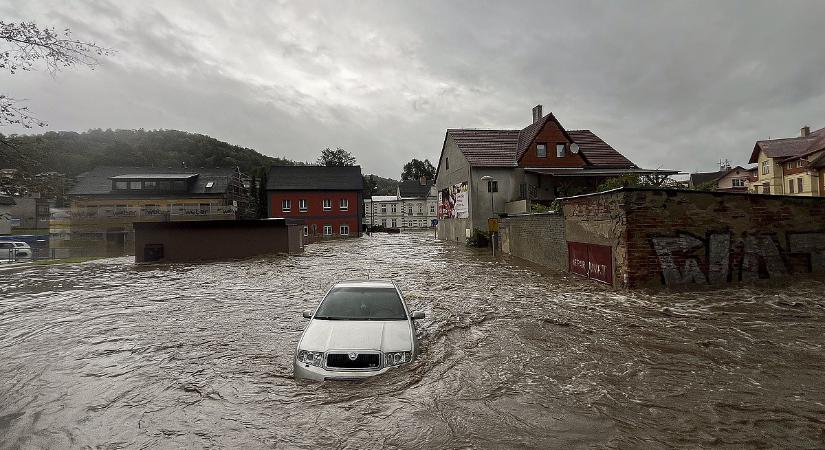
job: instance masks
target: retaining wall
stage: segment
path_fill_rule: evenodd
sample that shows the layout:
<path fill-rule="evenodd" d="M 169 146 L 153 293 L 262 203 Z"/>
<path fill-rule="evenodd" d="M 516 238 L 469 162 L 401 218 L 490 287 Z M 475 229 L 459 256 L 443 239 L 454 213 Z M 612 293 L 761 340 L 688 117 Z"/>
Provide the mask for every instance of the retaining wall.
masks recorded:
<path fill-rule="evenodd" d="M 563 217 L 557 213 L 523 215 L 509 216 L 501 220 L 500 229 L 501 250 L 505 253 L 557 270 L 566 270 L 568 266 L 568 254 L 565 236 L 565 226 Z"/>

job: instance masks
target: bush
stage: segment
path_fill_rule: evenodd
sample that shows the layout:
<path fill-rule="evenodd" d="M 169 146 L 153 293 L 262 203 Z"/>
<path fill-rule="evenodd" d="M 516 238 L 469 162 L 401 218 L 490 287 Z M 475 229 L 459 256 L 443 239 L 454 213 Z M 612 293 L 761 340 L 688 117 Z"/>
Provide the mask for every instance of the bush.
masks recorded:
<path fill-rule="evenodd" d="M 490 235 L 488 232 L 480 230 L 481 229 L 474 228 L 471 235 L 467 240 L 467 245 L 473 247 L 487 247 L 489 243 L 490 239 Z"/>

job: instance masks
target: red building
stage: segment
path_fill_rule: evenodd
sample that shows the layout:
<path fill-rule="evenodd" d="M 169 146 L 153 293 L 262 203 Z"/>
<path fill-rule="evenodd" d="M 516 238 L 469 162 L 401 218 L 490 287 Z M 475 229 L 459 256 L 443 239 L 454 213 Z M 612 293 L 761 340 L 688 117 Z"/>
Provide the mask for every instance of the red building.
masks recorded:
<path fill-rule="evenodd" d="M 361 211 L 363 182 L 360 166 L 273 166 L 268 173 L 266 186 L 267 196 L 267 217 L 299 218 L 304 220 L 304 236 L 308 242 L 327 238 L 356 237 L 360 236 L 362 215 Z"/>

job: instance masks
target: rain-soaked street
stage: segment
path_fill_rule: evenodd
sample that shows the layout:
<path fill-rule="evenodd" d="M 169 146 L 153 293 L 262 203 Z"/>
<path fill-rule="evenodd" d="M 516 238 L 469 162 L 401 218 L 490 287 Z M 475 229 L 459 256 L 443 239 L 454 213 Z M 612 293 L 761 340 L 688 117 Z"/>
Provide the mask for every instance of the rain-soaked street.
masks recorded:
<path fill-rule="evenodd" d="M 825 446 L 825 283 L 808 280 L 783 289 L 748 287 L 697 293 L 651 293 L 622 292 L 508 259 L 493 260 L 487 253 L 437 241 L 427 234 L 385 235 L 311 245 L 304 255 L 206 264 L 136 268 L 127 257 L 73 265 L 31 266 L 0 271 L 0 448 L 137 447 L 420 447 L 668 447 L 672 446 L 817 447 Z M 397 280 L 412 309 L 427 312 L 419 328 L 423 355 L 413 364 L 363 383 L 305 383 L 292 380 L 292 357 L 305 322 L 300 310 L 314 307 L 332 281 L 367 277 Z"/>

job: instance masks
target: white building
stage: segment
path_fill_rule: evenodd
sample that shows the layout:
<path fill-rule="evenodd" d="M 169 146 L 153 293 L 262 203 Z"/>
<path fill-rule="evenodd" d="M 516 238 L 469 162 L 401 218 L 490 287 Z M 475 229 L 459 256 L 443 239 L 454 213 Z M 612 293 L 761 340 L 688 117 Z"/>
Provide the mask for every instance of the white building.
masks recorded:
<path fill-rule="evenodd" d="M 387 228 L 414 229 L 427 228 L 432 226 L 432 222 L 437 216 L 437 197 L 435 188 L 432 182 L 411 180 L 402 182 L 398 186 L 396 196 L 374 196 L 364 200 L 365 212 L 364 222 L 368 227 L 373 224 Z"/>

